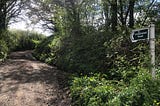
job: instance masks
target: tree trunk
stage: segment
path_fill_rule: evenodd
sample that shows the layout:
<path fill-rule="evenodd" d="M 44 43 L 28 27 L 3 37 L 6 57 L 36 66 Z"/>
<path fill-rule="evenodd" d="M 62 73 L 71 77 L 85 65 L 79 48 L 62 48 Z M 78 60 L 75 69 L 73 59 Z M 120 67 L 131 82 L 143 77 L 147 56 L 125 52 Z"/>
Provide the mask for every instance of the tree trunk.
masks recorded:
<path fill-rule="evenodd" d="M 117 31 L 117 19 L 118 21 L 117 16 L 117 0 L 113 0 L 111 3 L 111 19 L 112 27 L 112 31 L 115 32 Z"/>
<path fill-rule="evenodd" d="M 80 28 L 81 30 L 80 17 L 79 8 L 77 7 L 78 3 L 77 5 L 74 0 L 70 0 L 72 1 L 68 1 L 70 2 L 70 6 L 67 11 L 68 11 L 68 15 L 70 16 L 68 16 L 71 23 L 71 27 L 70 25 L 71 29 L 71 35 L 76 36 L 74 37 L 78 36 L 77 37 L 81 35 L 81 31 Z"/>
<path fill-rule="evenodd" d="M 135 0 L 130 0 L 129 3 L 129 28 L 133 28 L 134 26 L 134 10 Z"/>
<path fill-rule="evenodd" d="M 6 17 L 7 12 L 6 8 L 7 10 L 6 4 L 7 3 L 3 1 L 3 3 L 1 0 L 0 6 L 1 4 L 0 13 L 0 30 L 5 30 L 6 28 Z"/>
<path fill-rule="evenodd" d="M 110 25 L 111 23 L 110 11 L 110 7 L 111 7 L 108 2 L 109 1 L 103 0 L 103 4 L 104 16 L 103 18 L 105 19 L 105 27 L 107 30 Z"/>
<path fill-rule="evenodd" d="M 124 13 L 123 6 L 123 1 L 121 0 L 119 0 L 120 6 L 120 21 L 123 27 L 124 26 L 126 25 L 124 17 Z"/>

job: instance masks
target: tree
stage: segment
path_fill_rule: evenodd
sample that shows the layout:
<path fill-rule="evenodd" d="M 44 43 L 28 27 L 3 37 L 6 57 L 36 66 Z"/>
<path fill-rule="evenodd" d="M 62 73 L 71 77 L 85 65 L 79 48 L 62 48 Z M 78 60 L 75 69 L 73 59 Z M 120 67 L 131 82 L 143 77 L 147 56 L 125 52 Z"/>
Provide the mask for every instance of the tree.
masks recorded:
<path fill-rule="evenodd" d="M 8 26 L 10 21 L 12 21 L 10 20 L 19 16 L 23 7 L 24 7 L 24 5 L 27 0 L 0 0 L 0 18 L 1 16 L 0 21 L 0 30 L 7 29 Z"/>
<path fill-rule="evenodd" d="M 137 13 L 136 22 L 135 20 L 136 24 L 138 24 L 144 26 L 149 24 L 152 20 L 154 18 L 158 16 L 158 9 L 159 11 L 158 6 L 159 2 L 156 0 L 145 0 L 144 2 L 140 1 L 138 1 L 134 4 L 136 5 L 135 8 L 135 13 Z"/>
<path fill-rule="evenodd" d="M 134 26 L 134 12 L 135 0 L 129 0 L 129 8 L 128 6 L 129 12 L 129 28 L 133 28 Z"/>
<path fill-rule="evenodd" d="M 109 3 L 111 3 L 111 21 L 112 27 L 112 31 L 115 31 L 113 32 L 117 31 L 117 27 L 116 29 L 117 25 L 117 12 L 118 12 L 117 8 L 118 10 L 117 5 L 117 0 L 113 0 Z"/>
<path fill-rule="evenodd" d="M 34 24 L 41 23 L 44 29 L 48 29 L 56 33 L 59 29 L 56 28 L 60 27 L 56 25 L 60 24 L 58 21 L 60 21 L 61 19 L 61 29 L 63 25 L 64 30 L 65 30 L 72 33 L 73 35 L 77 35 L 82 33 L 81 27 L 84 26 L 91 26 L 95 28 L 96 30 L 100 25 L 100 27 L 104 25 L 104 23 L 106 27 L 105 30 L 111 29 L 115 33 L 118 29 L 129 28 L 127 27 L 132 28 L 136 25 L 139 24 L 143 25 L 143 23 L 147 23 L 146 22 L 150 16 L 148 14 L 152 12 L 153 8 L 154 3 L 155 5 L 155 0 L 149 1 L 151 0 L 139 0 L 141 1 L 135 0 L 62 0 L 28 0 L 27 5 L 27 14 L 29 18 Z M 142 16 L 141 13 L 146 14 Z M 137 17 L 136 14 L 140 14 Z M 64 23 L 68 25 L 64 25 L 64 24 Z"/>
<path fill-rule="evenodd" d="M 27 14 L 26 14 L 29 18 L 31 20 L 32 24 L 41 24 L 44 30 L 48 30 L 52 32 L 55 32 L 57 30 L 55 26 L 56 22 L 55 24 L 54 18 L 58 16 L 56 16 L 57 12 L 56 10 L 58 6 L 59 7 L 64 7 L 64 2 L 60 0 L 28 0 L 27 5 L 26 3 L 27 9 Z"/>

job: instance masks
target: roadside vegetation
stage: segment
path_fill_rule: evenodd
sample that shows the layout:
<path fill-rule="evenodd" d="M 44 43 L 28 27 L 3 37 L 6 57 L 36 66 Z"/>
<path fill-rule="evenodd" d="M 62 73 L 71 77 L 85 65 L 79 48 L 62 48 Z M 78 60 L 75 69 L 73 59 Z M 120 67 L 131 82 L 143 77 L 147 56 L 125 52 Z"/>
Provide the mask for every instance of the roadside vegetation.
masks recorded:
<path fill-rule="evenodd" d="M 39 59 L 49 64 L 57 66 L 60 69 L 68 72 L 73 74 L 71 85 L 72 106 L 127 106 L 125 105 L 132 106 L 147 106 L 152 105 L 159 106 L 160 90 L 159 92 L 160 86 L 160 71 L 156 65 L 157 78 L 153 80 L 150 71 L 151 66 L 150 64 L 149 45 L 147 41 L 143 41 L 135 43 L 131 43 L 130 39 L 124 36 L 117 35 L 116 37 L 112 38 L 108 41 L 107 37 L 113 34 L 110 32 L 96 32 L 80 36 L 78 40 L 76 40 L 72 37 L 51 36 L 47 38 L 36 47 L 35 52 L 35 56 Z M 157 41 L 157 47 L 156 52 L 159 48 L 159 41 Z M 157 53 L 157 58 L 159 58 L 158 51 Z M 159 59 L 157 59 L 157 63 L 159 63 Z"/>
<path fill-rule="evenodd" d="M 8 54 L 13 51 L 31 50 L 35 49 L 36 47 L 45 37 L 44 35 L 33 32 L 26 31 L 16 30 L 3 30 L 2 32 L 1 30 L 0 37 L 1 35 L 0 42 L 0 60 L 2 61 L 7 58 Z"/>
<path fill-rule="evenodd" d="M 128 16 L 129 23 L 117 22 L 115 17 L 119 17 L 113 13 L 117 11 L 113 9 L 111 13 L 111 20 L 108 19 L 105 24 L 101 24 L 100 26 L 94 26 L 100 22 L 98 21 L 92 20 L 96 23 L 83 23 L 87 17 L 84 13 L 84 7 L 90 8 L 89 12 L 98 12 L 88 5 L 91 3 L 98 5 L 98 3 L 88 1 L 85 5 L 81 4 L 74 4 L 78 7 L 68 8 L 67 7 L 66 11 L 62 10 L 65 8 L 58 7 L 57 14 L 54 18 L 56 31 L 54 35 L 47 38 L 39 44 L 35 50 L 35 54 L 37 58 L 49 64 L 57 66 L 60 69 L 68 72 L 73 74 L 70 89 L 71 89 L 72 105 L 75 106 L 148 106 L 152 105 L 154 106 L 158 106 L 160 102 L 160 82 L 160 75 L 160 71 L 158 66 L 159 60 L 159 48 L 160 44 L 159 39 L 159 29 L 156 29 L 156 65 L 156 79 L 153 79 L 150 73 L 151 66 L 150 63 L 149 42 L 146 40 L 134 43 L 131 42 L 130 37 L 130 33 L 133 27 L 135 28 L 139 28 L 143 27 L 142 22 L 144 25 L 144 20 L 139 20 L 139 18 L 135 21 L 133 21 L 132 16 Z M 151 20 L 145 20 L 145 25 L 149 25 Z M 109 2 L 104 2 L 103 6 L 107 6 Z M 159 22 L 157 21 L 155 26 L 159 26 Z M 145 16 L 151 19 L 152 15 L 150 16 Z M 67 11 L 67 14 L 62 13 Z M 123 11 L 117 10 L 121 13 Z M 94 17 L 93 13 L 91 17 Z M 118 24 L 124 24 L 122 26 Z M 108 21 L 112 23 L 107 23 Z M 129 7 L 133 9 L 135 8 Z M 67 19 L 64 17 L 68 17 Z M 56 18 L 61 17 L 63 18 Z"/>

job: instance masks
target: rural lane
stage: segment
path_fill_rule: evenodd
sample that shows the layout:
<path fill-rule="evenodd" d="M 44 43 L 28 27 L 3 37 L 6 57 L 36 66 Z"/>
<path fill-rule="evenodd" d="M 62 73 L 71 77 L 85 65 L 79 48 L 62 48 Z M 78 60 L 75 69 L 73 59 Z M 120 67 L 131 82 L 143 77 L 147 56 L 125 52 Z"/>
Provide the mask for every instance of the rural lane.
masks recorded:
<path fill-rule="evenodd" d="M 10 54 L 9 59 L 8 59 L 2 63 L 0 63 L 0 106 L 70 106 L 70 104 L 71 100 L 69 96 L 70 92 L 68 87 L 67 86 L 67 79 L 68 74 L 59 70 L 54 67 L 41 62 L 35 60 L 31 55 L 32 51 L 22 51 L 20 52 L 14 52 Z"/>

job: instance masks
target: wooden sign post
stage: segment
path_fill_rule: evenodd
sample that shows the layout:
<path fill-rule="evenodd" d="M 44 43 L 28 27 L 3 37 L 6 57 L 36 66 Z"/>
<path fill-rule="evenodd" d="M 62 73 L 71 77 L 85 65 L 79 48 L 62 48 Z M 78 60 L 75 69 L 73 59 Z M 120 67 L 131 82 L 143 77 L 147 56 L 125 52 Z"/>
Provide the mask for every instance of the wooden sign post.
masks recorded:
<path fill-rule="evenodd" d="M 150 26 L 150 38 L 149 39 L 150 43 L 150 47 L 151 61 L 151 65 L 152 67 L 151 68 L 152 78 L 155 78 L 156 74 L 155 69 L 155 26 L 156 25 L 152 24 Z"/>

